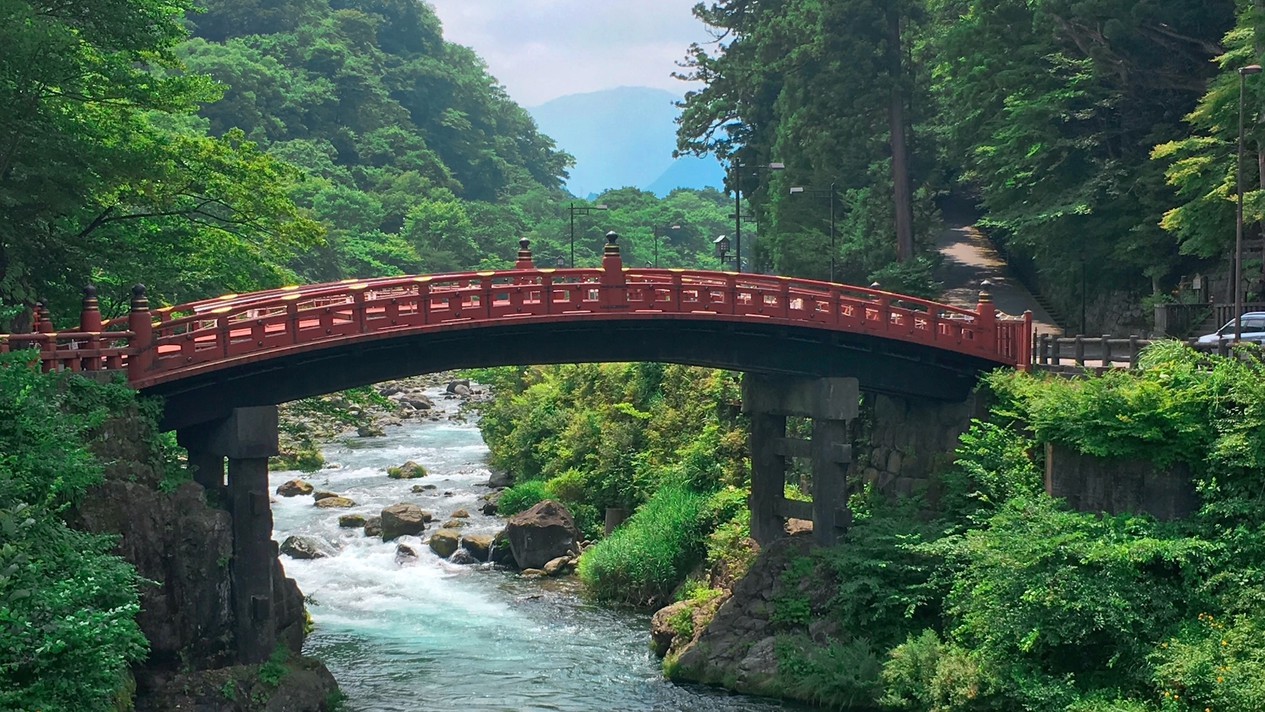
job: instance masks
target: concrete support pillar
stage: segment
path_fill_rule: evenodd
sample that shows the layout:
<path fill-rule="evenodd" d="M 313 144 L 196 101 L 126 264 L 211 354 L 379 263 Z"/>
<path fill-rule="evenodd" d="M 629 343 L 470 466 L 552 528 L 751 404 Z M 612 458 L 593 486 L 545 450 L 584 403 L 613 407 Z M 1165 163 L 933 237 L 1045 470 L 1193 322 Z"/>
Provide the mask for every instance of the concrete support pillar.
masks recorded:
<path fill-rule="evenodd" d="M 751 461 L 751 492 L 750 501 L 752 538 L 762 545 L 766 545 L 783 535 L 784 522 L 779 510 L 785 494 L 786 460 L 778 451 L 777 442 L 786 436 L 786 417 L 764 413 L 752 413 L 749 446 Z"/>
<path fill-rule="evenodd" d="M 750 450 L 752 465 L 751 525 L 752 537 L 763 545 L 783 535 L 785 517 L 812 517 L 815 541 L 823 545 L 833 545 L 852 522 L 847 505 L 847 472 L 853 456 L 848 425 L 859 413 L 859 388 L 856 378 L 799 379 L 748 376 L 743 381 L 743 410 L 751 416 Z M 813 483 L 813 500 L 810 508 L 801 503 L 784 501 L 786 457 L 808 457 L 812 463 Z M 786 420 L 788 416 L 813 418 L 812 440 L 806 441 L 786 437 Z"/>
<path fill-rule="evenodd" d="M 277 552 L 271 537 L 273 523 L 270 506 L 267 458 L 278 454 L 278 419 L 276 406 L 236 408 L 230 418 L 178 432 L 179 442 L 188 449 L 190 466 L 196 480 L 210 491 L 224 492 L 233 525 L 233 556 L 230 569 L 239 663 L 250 664 L 264 662 L 277 646 L 273 581 Z M 228 459 L 227 488 L 224 483 L 224 458 Z"/>
<path fill-rule="evenodd" d="M 851 459 L 851 446 L 848 436 L 848 421 L 829 419 L 816 419 L 813 423 L 811 446 L 812 454 L 814 539 L 823 546 L 830 546 L 837 542 L 838 536 L 851 525 L 851 515 L 847 502 L 847 474 Z"/>
<path fill-rule="evenodd" d="M 276 548 L 271 538 L 273 522 L 270 509 L 268 485 L 268 458 L 230 458 L 228 463 L 229 499 L 233 528 L 233 556 L 231 569 L 238 655 L 240 662 L 247 664 L 264 662 L 276 647 L 276 628 L 272 597 Z"/>

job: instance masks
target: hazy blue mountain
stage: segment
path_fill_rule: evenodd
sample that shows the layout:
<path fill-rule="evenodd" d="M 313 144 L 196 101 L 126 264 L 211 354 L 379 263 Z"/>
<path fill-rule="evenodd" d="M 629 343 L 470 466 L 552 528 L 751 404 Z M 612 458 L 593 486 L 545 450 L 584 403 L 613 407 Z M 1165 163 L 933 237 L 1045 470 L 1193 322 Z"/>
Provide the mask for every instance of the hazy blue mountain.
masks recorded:
<path fill-rule="evenodd" d="M 528 110 L 535 119 L 541 131 L 555 139 L 560 147 L 577 159 L 566 187 L 576 196 L 585 196 L 613 188 L 633 186 L 663 195 L 678 187 L 702 188 L 708 186 L 721 187 L 723 179 L 722 169 L 714 159 L 672 158 L 676 142 L 674 121 L 679 112 L 673 103 L 681 98 L 665 90 L 641 87 L 621 87 L 592 93 L 567 95 Z"/>

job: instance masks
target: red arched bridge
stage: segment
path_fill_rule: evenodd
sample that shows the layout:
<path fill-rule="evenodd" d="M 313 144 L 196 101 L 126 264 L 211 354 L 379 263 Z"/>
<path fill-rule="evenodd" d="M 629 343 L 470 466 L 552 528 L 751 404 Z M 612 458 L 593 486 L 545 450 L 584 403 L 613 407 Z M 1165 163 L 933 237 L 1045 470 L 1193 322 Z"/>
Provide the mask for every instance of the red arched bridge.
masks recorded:
<path fill-rule="evenodd" d="M 624 268 L 612 234 L 600 268 L 536 269 L 525 239 L 513 270 L 371 279 L 290 287 L 149 310 L 144 287 L 135 287 L 129 316 L 103 322 L 92 289 L 87 290 L 78 332 L 56 332 L 44 311 L 33 334 L 0 335 L 0 351 L 38 347 L 44 368 L 77 371 L 124 370 L 132 387 L 167 398 L 165 428 L 181 428 L 223 417 L 237 407 L 267 405 L 404 376 L 461 367 L 614 361 L 663 361 L 778 375 L 858 377 L 864 390 L 956 401 L 968 395 L 980 372 L 1002 365 L 1025 368 L 1031 361 L 1032 316 L 999 316 L 985 290 L 975 311 L 873 289 L 775 276 L 691 270 Z"/>

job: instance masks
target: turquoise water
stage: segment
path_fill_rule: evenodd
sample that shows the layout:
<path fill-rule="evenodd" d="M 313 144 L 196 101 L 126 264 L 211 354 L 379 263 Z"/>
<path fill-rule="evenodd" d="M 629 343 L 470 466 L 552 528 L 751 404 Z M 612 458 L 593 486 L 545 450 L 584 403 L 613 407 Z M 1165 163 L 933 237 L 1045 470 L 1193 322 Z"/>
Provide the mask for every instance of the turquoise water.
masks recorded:
<path fill-rule="evenodd" d="M 709 688 L 674 685 L 663 680 L 658 661 L 648 650 L 648 615 L 604 609 L 582 599 L 573 580 L 532 580 L 489 568 L 453 565 L 436 557 L 419 537 L 404 537 L 389 544 L 337 526 L 338 516 L 348 513 L 374 514 L 396 502 L 415 502 L 442 521 L 460 507 L 471 512 L 467 533 L 495 533 L 501 521 L 478 513 L 478 496 L 488 491 L 477 484 L 487 480 L 486 449 L 475 424 L 443 421 L 412 423 L 389 429 L 387 438 L 351 439 L 329 444 L 323 452 L 332 467 L 307 478 L 316 486 L 352 498 L 358 505 L 350 510 L 324 510 L 313 507 L 311 497 L 276 498 L 274 539 L 300 533 L 320 540 L 334 556 L 314 561 L 283 560 L 287 572 L 314 603 L 309 606 L 316 625 L 304 651 L 325 661 L 348 696 L 348 709 L 362 712 L 437 710 L 479 712 L 557 711 L 756 712 L 789 708 L 768 700 L 726 694 Z M 412 459 L 425 465 L 431 474 L 422 480 L 398 481 L 387 478 L 384 469 Z M 410 546 L 420 556 L 413 562 L 396 561 L 396 542 Z M 456 401 L 443 401 L 437 392 L 430 394 L 447 414 L 456 411 Z M 409 490 L 417 483 L 435 484 L 437 488 L 417 495 Z M 273 488 L 297 474 L 278 472 L 272 474 Z"/>

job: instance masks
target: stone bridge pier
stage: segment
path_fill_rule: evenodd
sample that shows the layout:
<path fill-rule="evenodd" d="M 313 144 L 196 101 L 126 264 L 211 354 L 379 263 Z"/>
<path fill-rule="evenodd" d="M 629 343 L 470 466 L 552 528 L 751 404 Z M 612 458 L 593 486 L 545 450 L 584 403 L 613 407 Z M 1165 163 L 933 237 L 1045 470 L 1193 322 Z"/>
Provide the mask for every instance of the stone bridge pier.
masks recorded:
<path fill-rule="evenodd" d="M 852 457 L 849 425 L 859 414 L 860 392 L 856 378 L 788 378 L 747 374 L 743 380 L 743 411 L 750 416 L 751 496 L 751 534 L 762 546 L 784 535 L 785 518 L 790 517 L 814 521 L 814 540 L 825 546 L 833 545 L 852 523 L 847 503 L 847 476 Z M 785 494 L 787 459 L 797 457 L 810 459 L 813 482 L 812 503 L 787 500 Z M 812 431 L 810 440 L 787 437 L 787 416 L 812 418 Z"/>
<path fill-rule="evenodd" d="M 233 546 L 230 573 L 239 662 L 246 664 L 260 663 L 266 660 L 277 645 L 277 603 L 274 599 L 273 575 L 278 552 L 272 538 L 273 525 L 268 477 L 268 458 L 278 454 L 278 414 L 276 406 L 236 408 L 228 418 L 177 431 L 178 443 L 187 449 L 189 466 L 197 482 L 226 505 L 232 519 Z"/>

